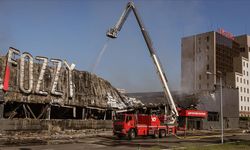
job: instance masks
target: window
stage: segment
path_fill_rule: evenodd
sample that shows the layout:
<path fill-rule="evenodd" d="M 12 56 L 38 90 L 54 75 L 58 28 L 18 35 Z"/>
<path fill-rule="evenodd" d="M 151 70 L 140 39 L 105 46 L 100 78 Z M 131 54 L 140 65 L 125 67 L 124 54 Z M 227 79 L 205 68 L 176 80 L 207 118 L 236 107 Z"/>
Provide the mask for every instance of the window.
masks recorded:
<path fill-rule="evenodd" d="M 249 93 L 249 88 L 247 88 L 247 93 Z"/>
<path fill-rule="evenodd" d="M 247 86 L 249 84 L 249 80 L 247 80 Z"/>
<path fill-rule="evenodd" d="M 248 112 L 249 110 L 249 105 L 248 107 Z"/>
<path fill-rule="evenodd" d="M 246 63 L 247 69 L 248 67 L 248 63 Z"/>
<path fill-rule="evenodd" d="M 207 88 L 209 88 L 209 83 L 207 83 Z"/>
<path fill-rule="evenodd" d="M 199 80 L 201 80 L 201 75 L 199 75 Z"/>
<path fill-rule="evenodd" d="M 207 44 L 207 50 L 209 50 L 209 46 Z"/>
<path fill-rule="evenodd" d="M 209 55 L 207 55 L 207 62 L 209 59 Z"/>
<path fill-rule="evenodd" d="M 207 74 L 207 78 L 208 80 L 210 75 L 208 74 Z"/>
<path fill-rule="evenodd" d="M 246 100 L 245 95 L 244 97 L 244 103 Z"/>
<path fill-rule="evenodd" d="M 242 83 L 242 78 L 240 78 L 240 83 Z"/>
<path fill-rule="evenodd" d="M 237 81 L 238 83 L 239 79 L 237 76 Z"/>
<path fill-rule="evenodd" d="M 242 87 L 240 87 L 240 92 L 242 92 Z"/>
<path fill-rule="evenodd" d="M 243 70 L 243 75 L 245 75 L 245 70 Z"/>
<path fill-rule="evenodd" d="M 248 71 L 246 71 L 247 75 L 248 77 Z"/>
<path fill-rule="evenodd" d="M 249 102 L 249 97 L 247 97 L 247 102 Z"/>
<path fill-rule="evenodd" d="M 241 101 L 243 101 L 242 95 L 241 97 Z"/>
<path fill-rule="evenodd" d="M 243 80 L 244 82 L 245 85 L 245 79 Z"/>
<path fill-rule="evenodd" d="M 209 36 L 206 37 L 207 42 L 209 42 Z"/>
<path fill-rule="evenodd" d="M 244 94 L 246 92 L 246 88 L 244 88 Z"/>
<path fill-rule="evenodd" d="M 243 60 L 243 66 L 245 66 L 245 62 Z"/>
<path fill-rule="evenodd" d="M 207 64 L 207 70 L 209 70 L 209 64 Z"/>
<path fill-rule="evenodd" d="M 241 110 L 243 110 L 243 106 L 241 106 Z"/>
<path fill-rule="evenodd" d="M 244 106 L 244 110 L 246 110 L 246 106 Z"/>

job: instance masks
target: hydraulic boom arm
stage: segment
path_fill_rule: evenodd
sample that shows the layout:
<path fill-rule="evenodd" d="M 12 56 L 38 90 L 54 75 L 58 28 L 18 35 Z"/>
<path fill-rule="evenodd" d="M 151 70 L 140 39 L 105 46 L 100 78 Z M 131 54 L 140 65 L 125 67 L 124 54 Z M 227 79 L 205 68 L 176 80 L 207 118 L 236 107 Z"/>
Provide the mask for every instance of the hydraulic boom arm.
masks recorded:
<path fill-rule="evenodd" d="M 162 84 L 164 93 L 167 99 L 170 106 L 171 112 L 171 121 L 168 123 L 172 124 L 175 123 L 176 119 L 177 115 L 178 117 L 178 112 L 177 110 L 171 94 L 167 83 L 167 79 L 163 70 L 160 62 L 153 48 L 151 40 L 139 16 L 136 8 L 133 2 L 129 2 L 126 7 L 119 20 L 113 28 L 109 29 L 106 35 L 111 38 L 117 38 L 117 35 L 119 31 L 120 31 L 130 12 L 133 11 L 140 28 L 143 35 L 145 41 L 149 50 L 151 56 L 155 65 Z"/>

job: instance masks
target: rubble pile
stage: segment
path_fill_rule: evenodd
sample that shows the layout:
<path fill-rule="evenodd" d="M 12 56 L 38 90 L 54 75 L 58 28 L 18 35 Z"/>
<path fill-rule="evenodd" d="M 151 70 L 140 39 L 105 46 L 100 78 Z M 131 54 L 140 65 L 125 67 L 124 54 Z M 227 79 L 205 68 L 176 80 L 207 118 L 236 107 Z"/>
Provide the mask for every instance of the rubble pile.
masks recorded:
<path fill-rule="evenodd" d="M 125 95 L 121 95 L 122 99 L 122 102 L 120 99 L 116 99 L 114 98 L 108 93 L 107 99 L 108 97 L 108 101 L 107 103 L 109 107 L 121 109 L 125 109 L 129 107 L 129 108 L 133 107 L 137 107 L 144 106 L 144 104 L 139 100 L 135 98 L 126 96 Z"/>
<path fill-rule="evenodd" d="M 138 99 L 133 97 L 130 97 L 123 95 L 123 99 L 125 100 L 125 104 L 129 107 L 140 107 L 145 105 L 141 102 L 142 101 Z"/>

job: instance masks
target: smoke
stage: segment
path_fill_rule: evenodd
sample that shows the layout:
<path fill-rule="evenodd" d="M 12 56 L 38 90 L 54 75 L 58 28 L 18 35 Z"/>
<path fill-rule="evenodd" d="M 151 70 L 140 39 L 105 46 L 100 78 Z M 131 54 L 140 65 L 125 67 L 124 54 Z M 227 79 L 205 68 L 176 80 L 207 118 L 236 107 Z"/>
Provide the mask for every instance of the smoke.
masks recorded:
<path fill-rule="evenodd" d="M 92 73 L 94 73 L 97 67 L 100 62 L 102 57 L 108 46 L 109 41 L 109 37 L 100 51 L 96 60 L 91 70 Z"/>

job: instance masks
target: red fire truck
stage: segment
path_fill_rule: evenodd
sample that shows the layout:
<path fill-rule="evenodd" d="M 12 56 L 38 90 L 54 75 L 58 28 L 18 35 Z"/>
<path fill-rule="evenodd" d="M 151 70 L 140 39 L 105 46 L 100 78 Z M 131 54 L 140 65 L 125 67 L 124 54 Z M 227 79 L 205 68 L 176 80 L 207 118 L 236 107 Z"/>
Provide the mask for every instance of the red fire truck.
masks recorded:
<path fill-rule="evenodd" d="M 161 138 L 166 136 L 166 133 L 170 132 L 176 132 L 176 127 L 174 126 L 170 127 L 163 124 L 163 120 L 161 120 L 161 118 L 156 115 L 152 115 L 140 114 L 137 115 L 133 114 L 119 114 L 116 119 L 113 124 L 113 134 L 120 138 L 126 136 L 128 136 L 129 139 L 132 139 L 136 137 L 137 136 L 151 136 L 156 138 L 160 137 Z"/>
<path fill-rule="evenodd" d="M 166 117 L 163 116 L 165 115 L 160 115 L 132 114 L 126 114 L 121 113 L 116 116 L 116 118 L 113 123 L 113 134 L 120 138 L 123 137 L 128 136 L 129 139 L 133 139 L 137 136 L 151 136 L 155 138 L 161 138 L 166 136 L 166 134 L 176 134 L 178 128 L 178 130 L 187 131 L 188 119 L 190 117 L 193 119 L 200 119 L 205 118 L 207 117 L 207 113 L 206 111 L 198 110 L 178 109 L 179 113 L 178 122 L 178 126 L 176 125 L 167 124 L 169 125 L 164 124 Z"/>

